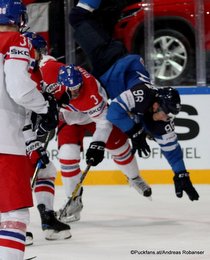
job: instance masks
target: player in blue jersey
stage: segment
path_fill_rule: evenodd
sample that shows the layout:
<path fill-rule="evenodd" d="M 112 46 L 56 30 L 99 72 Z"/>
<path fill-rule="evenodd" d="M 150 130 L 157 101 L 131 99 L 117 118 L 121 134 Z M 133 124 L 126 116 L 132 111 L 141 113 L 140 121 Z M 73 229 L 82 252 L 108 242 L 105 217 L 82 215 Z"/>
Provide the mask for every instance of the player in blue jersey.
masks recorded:
<path fill-rule="evenodd" d="M 191 200 L 198 200 L 199 196 L 192 184 L 184 163 L 182 151 L 178 141 L 177 136 L 174 130 L 174 123 L 173 119 L 174 115 L 178 114 L 181 108 L 179 94 L 177 90 L 170 87 L 160 88 L 156 88 L 151 84 L 150 77 L 144 66 L 142 56 L 135 54 L 128 54 L 123 44 L 111 38 L 94 19 L 94 12 L 100 5 L 101 0 L 80 0 L 76 6 L 72 8 L 69 17 L 70 23 L 74 29 L 74 35 L 75 39 L 89 58 L 93 69 L 92 74 L 97 77 L 105 88 L 111 100 L 111 103 L 108 111 L 107 118 L 130 137 L 134 151 L 138 151 L 140 158 L 143 152 L 146 156 L 150 153 L 150 149 L 146 141 L 146 136 L 149 134 L 160 146 L 162 152 L 175 173 L 174 178 L 175 190 L 177 197 L 181 198 L 185 191 Z"/>

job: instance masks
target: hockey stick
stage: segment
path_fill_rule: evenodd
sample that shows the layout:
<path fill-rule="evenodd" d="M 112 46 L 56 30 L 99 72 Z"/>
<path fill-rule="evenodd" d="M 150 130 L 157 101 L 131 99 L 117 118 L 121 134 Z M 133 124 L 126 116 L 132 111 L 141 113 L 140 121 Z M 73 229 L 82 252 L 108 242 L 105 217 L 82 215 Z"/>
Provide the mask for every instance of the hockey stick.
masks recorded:
<path fill-rule="evenodd" d="M 37 163 L 33 176 L 31 182 L 31 188 L 33 189 L 35 185 L 36 180 L 39 172 L 42 167 L 42 163 L 40 159 Z M 48 132 L 46 137 L 44 145 L 44 149 L 47 149 L 47 147 L 49 143 L 51 135 L 51 132 Z"/>
<path fill-rule="evenodd" d="M 91 161 L 87 166 L 83 173 L 82 174 L 81 179 L 80 177 L 80 181 L 76 186 L 73 192 L 72 191 L 72 195 L 66 203 L 59 216 L 58 218 L 60 221 L 62 217 L 66 215 L 66 211 L 69 206 L 70 206 L 72 201 L 73 201 L 76 196 L 78 191 L 81 187 L 84 180 L 87 175 L 92 164 Z"/>

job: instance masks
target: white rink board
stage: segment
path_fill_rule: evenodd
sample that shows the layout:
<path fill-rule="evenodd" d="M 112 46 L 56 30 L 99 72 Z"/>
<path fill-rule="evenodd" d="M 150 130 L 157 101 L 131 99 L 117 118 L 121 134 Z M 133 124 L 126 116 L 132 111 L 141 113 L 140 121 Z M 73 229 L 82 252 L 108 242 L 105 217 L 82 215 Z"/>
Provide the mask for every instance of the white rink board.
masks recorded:
<path fill-rule="evenodd" d="M 193 128 L 193 125 L 199 127 L 198 135 L 188 140 L 180 140 L 180 144 L 183 150 L 184 158 L 187 169 L 210 169 L 210 94 L 191 94 L 189 95 L 181 95 L 181 101 L 185 111 L 181 111 L 176 118 L 183 121 L 186 126 L 176 126 L 176 132 L 179 134 L 191 135 L 191 130 L 188 125 L 191 121 L 191 128 Z M 147 158 L 138 158 L 138 162 L 139 166 L 142 170 L 148 170 L 152 169 L 161 170 L 169 170 L 170 167 L 165 159 L 161 156 L 159 146 L 153 141 L 148 140 L 151 150 L 151 155 Z M 104 161 L 94 168 L 94 170 L 118 170 L 115 164 L 110 157 L 111 156 L 106 152 Z M 57 143 L 53 139 L 48 146 L 48 150 L 50 154 L 50 158 L 54 162 L 57 169 L 60 170 L 58 159 Z M 91 137 L 84 137 L 84 154 L 91 141 Z M 86 167 L 85 160 L 81 160 L 81 167 L 84 168 Z"/>

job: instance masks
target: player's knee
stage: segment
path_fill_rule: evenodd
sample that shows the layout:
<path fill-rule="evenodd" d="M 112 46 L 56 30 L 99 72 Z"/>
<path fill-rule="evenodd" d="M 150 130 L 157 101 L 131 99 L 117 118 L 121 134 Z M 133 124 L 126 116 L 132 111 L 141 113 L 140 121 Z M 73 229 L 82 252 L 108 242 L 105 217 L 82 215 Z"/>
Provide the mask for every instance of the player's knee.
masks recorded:
<path fill-rule="evenodd" d="M 61 146 L 59 150 L 59 159 L 62 160 L 80 160 L 80 151 L 81 147 L 79 145 L 75 144 L 65 144 Z"/>

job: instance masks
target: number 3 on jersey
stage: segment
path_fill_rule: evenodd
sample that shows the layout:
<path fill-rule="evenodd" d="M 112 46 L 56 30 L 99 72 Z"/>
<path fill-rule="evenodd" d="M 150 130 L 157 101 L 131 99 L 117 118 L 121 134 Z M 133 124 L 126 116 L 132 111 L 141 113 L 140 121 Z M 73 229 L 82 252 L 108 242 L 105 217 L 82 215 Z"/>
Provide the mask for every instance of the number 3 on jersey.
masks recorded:
<path fill-rule="evenodd" d="M 96 96 L 95 95 L 91 95 L 90 98 L 94 99 L 95 103 L 94 101 L 94 105 L 97 105 L 99 102 Z"/>

